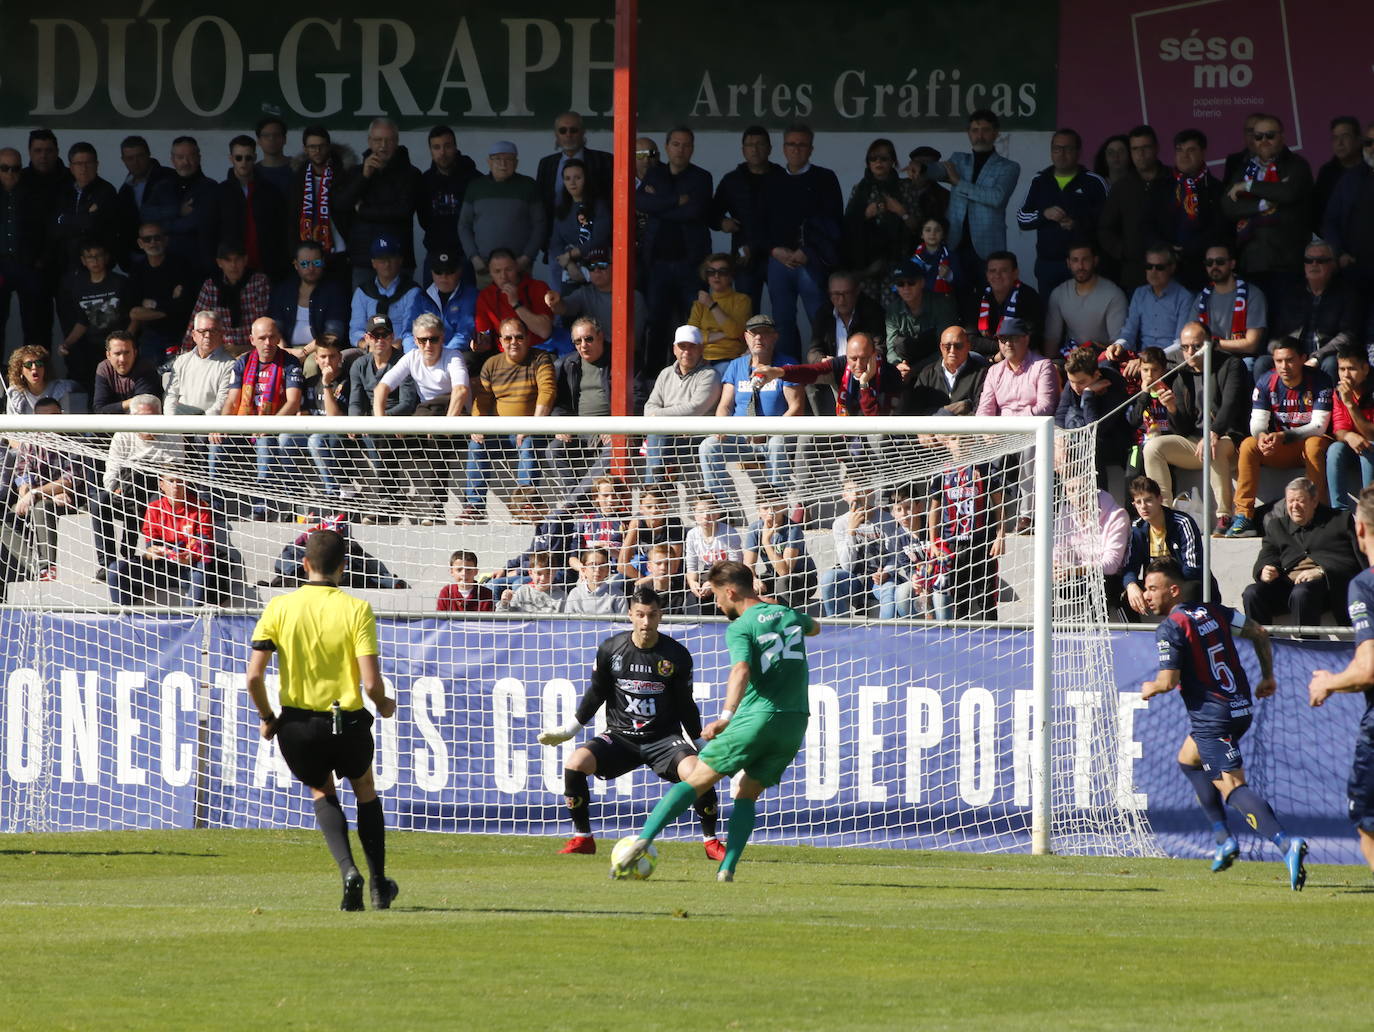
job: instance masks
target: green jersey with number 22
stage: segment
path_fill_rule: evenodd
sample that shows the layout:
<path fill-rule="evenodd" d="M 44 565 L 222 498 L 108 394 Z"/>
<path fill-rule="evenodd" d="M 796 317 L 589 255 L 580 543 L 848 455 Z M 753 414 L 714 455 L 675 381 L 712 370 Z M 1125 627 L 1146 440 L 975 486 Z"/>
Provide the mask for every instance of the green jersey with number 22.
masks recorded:
<path fill-rule="evenodd" d="M 778 604 L 760 603 L 751 606 L 728 626 L 726 640 L 731 663 L 748 662 L 751 670 L 749 684 L 739 708 L 740 713 L 755 710 L 809 714 L 809 669 L 804 640 L 806 633 L 814 628 L 816 622 L 809 616 Z"/>

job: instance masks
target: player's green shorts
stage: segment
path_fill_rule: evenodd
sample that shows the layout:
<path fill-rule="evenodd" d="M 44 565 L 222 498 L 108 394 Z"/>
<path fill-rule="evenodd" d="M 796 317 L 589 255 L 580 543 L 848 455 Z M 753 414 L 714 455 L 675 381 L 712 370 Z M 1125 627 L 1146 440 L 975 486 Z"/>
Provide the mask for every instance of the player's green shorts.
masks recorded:
<path fill-rule="evenodd" d="M 808 714 L 762 710 L 738 713 L 719 735 L 707 743 L 699 755 L 702 762 L 719 773 L 731 776 L 742 770 L 766 788 L 779 783 L 786 768 L 795 758 L 803 743 L 809 719 Z"/>

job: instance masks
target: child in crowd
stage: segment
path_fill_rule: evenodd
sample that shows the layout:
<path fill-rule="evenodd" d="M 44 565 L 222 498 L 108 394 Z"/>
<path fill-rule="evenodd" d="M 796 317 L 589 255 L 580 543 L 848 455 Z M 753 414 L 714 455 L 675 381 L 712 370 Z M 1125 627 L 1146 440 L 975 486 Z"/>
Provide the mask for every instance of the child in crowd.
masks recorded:
<path fill-rule="evenodd" d="M 607 555 L 619 557 L 626 529 L 626 503 L 622 483 L 608 475 L 594 480 L 592 487 L 592 512 L 574 520 L 574 542 L 575 550 L 570 558 L 570 567 L 580 573 L 580 553 L 593 548 L 605 550 Z"/>
<path fill-rule="evenodd" d="M 669 516 L 662 488 L 647 486 L 640 491 L 638 516 L 631 520 L 626 529 L 618 560 L 619 574 L 628 579 L 640 578 L 647 572 L 650 550 L 657 544 L 667 545 L 672 555 L 681 559 L 687 529 L 677 515 Z"/>
<path fill-rule="evenodd" d="M 756 502 L 758 517 L 747 529 L 743 539 L 743 562 L 755 571 L 756 590 L 760 595 L 773 597 L 793 609 L 804 609 L 809 605 L 816 586 L 815 565 L 805 553 L 805 543 L 802 525 L 788 520 L 782 498 L 761 491 Z"/>
<path fill-rule="evenodd" d="M 580 579 L 565 599 L 563 611 L 567 613 L 602 614 L 626 614 L 628 610 L 627 599 L 619 584 L 613 584 L 610 579 L 609 552 L 603 548 L 591 548 L 583 551 L 579 561 Z"/>
<path fill-rule="evenodd" d="M 1158 347 L 1150 346 L 1143 349 L 1139 357 L 1139 364 L 1141 388 L 1124 411 L 1124 418 L 1132 435 L 1126 463 L 1126 479 L 1127 483 L 1144 473 L 1143 451 L 1147 440 L 1160 435 L 1172 433 L 1169 406 L 1175 404 L 1174 394 L 1168 382 L 1154 382 L 1164 375 L 1168 365 L 1165 353 Z M 1115 456 L 1100 456 L 1104 461 L 1111 461 Z"/>
<path fill-rule="evenodd" d="M 873 575 L 873 594 L 879 600 L 879 619 L 911 618 L 932 615 L 937 619 L 950 619 L 950 612 L 943 590 L 947 571 L 949 550 L 941 540 L 928 541 L 924 499 L 912 486 L 904 485 L 894 491 L 890 506 L 891 519 L 879 568 Z"/>
<path fill-rule="evenodd" d="M 466 550 L 459 550 L 452 553 L 450 563 L 452 583 L 442 588 L 437 601 L 437 612 L 490 612 L 494 610 L 495 601 L 492 591 L 485 586 L 477 583 L 478 561 L 476 554 Z"/>
<path fill-rule="evenodd" d="M 517 587 L 527 582 L 526 571 L 535 553 L 544 553 L 550 558 L 553 586 L 566 587 L 573 579 L 569 564 L 574 550 L 574 522 L 563 513 L 553 513 L 536 525 L 535 531 L 523 553 L 506 561 L 503 567 L 492 574 L 487 583 L 495 594 L 509 587 Z"/>
<path fill-rule="evenodd" d="M 696 613 L 714 613 L 713 595 L 705 576 L 715 562 L 725 560 L 740 561 L 743 555 L 739 534 L 734 527 L 724 523 L 720 504 L 714 496 L 708 493 L 697 495 L 694 504 L 695 527 L 688 531 L 685 544 L 687 588 L 690 594 L 688 600 L 689 611 Z"/>
<path fill-rule="evenodd" d="M 536 552 L 530 556 L 528 568 L 529 582 L 514 588 L 505 588 L 496 607 L 496 612 L 517 612 L 543 615 L 560 612 L 564 601 L 562 590 L 553 587 L 554 565 L 552 556 L 545 552 Z"/>
<path fill-rule="evenodd" d="M 645 575 L 635 580 L 633 586 L 636 591 L 642 587 L 652 588 L 663 600 L 663 612 L 673 614 L 680 614 L 686 612 L 687 590 L 684 576 L 681 571 L 681 559 L 668 544 L 655 544 L 649 548 Z"/>

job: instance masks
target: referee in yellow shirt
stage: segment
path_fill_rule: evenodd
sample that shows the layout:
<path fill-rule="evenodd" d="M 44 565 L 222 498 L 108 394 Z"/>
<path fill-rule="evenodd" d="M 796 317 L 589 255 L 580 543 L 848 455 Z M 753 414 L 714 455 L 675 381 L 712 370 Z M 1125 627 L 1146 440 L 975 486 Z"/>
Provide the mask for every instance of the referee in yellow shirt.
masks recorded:
<path fill-rule="evenodd" d="M 369 867 L 373 909 L 388 909 L 399 891 L 396 882 L 385 876 L 385 829 L 382 805 L 375 788 L 372 765 L 375 748 L 371 729 L 373 718 L 363 705 L 360 683 L 383 718 L 394 716 L 397 702 L 386 695 L 379 668 L 375 618 L 370 605 L 339 590 L 346 559 L 346 542 L 337 532 L 324 530 L 309 535 L 303 563 L 309 581 L 297 590 L 270 600 L 252 633 L 246 685 L 260 715 L 263 738 L 276 736 L 283 756 L 293 775 L 310 789 L 317 821 L 343 877 L 342 911 L 363 911 L 363 881 L 351 853 L 346 819 L 337 795 L 334 773 L 350 781 L 357 803 L 357 833 Z M 274 716 L 264 679 L 273 651 L 278 655 L 281 711 Z"/>

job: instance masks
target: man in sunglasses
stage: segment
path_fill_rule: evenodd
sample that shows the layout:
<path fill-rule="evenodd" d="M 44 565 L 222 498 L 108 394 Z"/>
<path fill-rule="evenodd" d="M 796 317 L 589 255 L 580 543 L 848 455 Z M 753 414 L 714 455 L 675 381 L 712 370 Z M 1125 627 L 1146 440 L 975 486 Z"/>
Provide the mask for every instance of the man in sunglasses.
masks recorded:
<path fill-rule="evenodd" d="M 1217 244 L 1208 248 L 1204 257 L 1204 265 L 1210 282 L 1197 296 L 1194 302 L 1196 317 L 1223 351 L 1242 357 L 1258 377 L 1271 365 L 1267 361 L 1255 369 L 1255 356 L 1260 355 L 1269 318 L 1267 293 L 1254 284 L 1235 276 L 1236 262 L 1231 245 Z"/>
<path fill-rule="evenodd" d="M 200 279 L 185 259 L 168 253 L 168 236 L 160 223 L 146 221 L 138 226 L 136 241 L 141 256 L 132 262 L 129 271 L 129 293 L 133 303 L 129 318 L 137 329 L 140 355 L 159 366 L 180 351 Z"/>
<path fill-rule="evenodd" d="M 587 274 L 588 282 L 577 286 L 562 295 L 554 291 L 547 291 L 544 299 L 553 314 L 562 317 L 566 326 L 568 320 L 586 316 L 595 320 L 604 330 L 612 325 L 613 309 L 611 263 L 609 251 L 600 247 L 590 249 L 584 257 L 583 267 Z M 645 298 L 637 289 L 634 293 L 634 345 L 637 350 L 644 334 L 647 318 Z"/>
<path fill-rule="evenodd" d="M 611 414 L 610 397 L 611 354 L 601 325 L 594 317 L 582 316 L 573 321 L 570 329 L 575 351 L 560 358 L 556 366 L 557 397 L 552 413 L 556 416 L 607 416 Z M 545 452 L 545 462 L 557 486 L 557 509 L 565 510 L 581 505 L 595 479 L 605 474 L 611 457 L 610 436 L 558 434 L 553 438 Z"/>
<path fill-rule="evenodd" d="M 1302 247 L 1310 237 L 1313 178 L 1309 162 L 1287 148 L 1282 120 L 1269 114 L 1256 121 L 1253 132 L 1255 154 L 1226 185 L 1222 203 L 1223 215 L 1235 224 L 1238 266 L 1247 279 L 1258 284 L 1272 301 L 1279 300 L 1283 284 L 1298 277 Z"/>
<path fill-rule="evenodd" d="M 1292 338 L 1302 341 L 1308 354 L 1308 365 L 1319 365 L 1334 384 L 1338 379 L 1337 352 L 1344 343 L 1351 341 L 1363 344 L 1360 303 L 1348 280 L 1340 273 L 1334 250 L 1328 242 L 1317 240 L 1308 244 L 1303 253 L 1304 281 L 1289 287 L 1279 308 L 1282 314 L 1270 336 L 1270 350 L 1281 339 Z"/>
<path fill-rule="evenodd" d="M 19 291 L 21 298 L 21 311 L 27 308 L 22 301 L 25 290 L 32 291 L 37 285 L 32 269 L 41 246 L 42 228 L 25 186 L 21 182 L 22 160 L 20 153 L 12 148 L 2 148 L 0 152 L 0 343 L 4 343 L 4 329 L 8 323 L 12 295 Z M 24 339 L 38 339 L 31 336 L 26 320 Z"/>
<path fill-rule="evenodd" d="M 311 352 L 312 342 L 327 333 L 341 333 L 349 321 L 350 306 L 342 288 L 335 280 L 326 278 L 326 257 L 322 243 L 315 240 L 305 240 L 297 246 L 292 262 L 292 269 L 295 275 L 276 287 L 272 294 L 269 312 L 280 327 L 285 347 L 302 360 Z"/>
<path fill-rule="evenodd" d="M 465 264 L 459 251 L 430 252 L 427 258 L 431 281 L 418 297 L 415 309 L 416 315 L 431 314 L 437 317 L 443 325 L 445 350 L 471 356 L 469 345 L 474 334 L 477 294 L 476 288 L 465 274 Z M 415 347 L 413 335 L 407 334 L 404 339 L 404 348 L 407 352 Z"/>
<path fill-rule="evenodd" d="M 1129 361 L 1147 347 L 1157 347 L 1166 351 L 1173 346 L 1181 330 L 1193 317 L 1193 294 L 1173 279 L 1176 266 L 1172 250 L 1165 246 L 1155 246 L 1146 252 L 1145 261 L 1147 283 L 1132 294 L 1125 323 L 1103 356 L 1119 364 Z"/>
<path fill-rule="evenodd" d="M 276 187 L 256 174 L 257 148 L 254 138 L 245 134 L 233 137 L 229 144 L 230 171 L 218 187 L 217 206 L 219 241 L 242 247 L 247 255 L 249 268 L 263 272 L 274 285 L 283 282 L 289 275 L 286 218 L 286 199 Z"/>
<path fill-rule="evenodd" d="M 612 192 L 613 166 L 611 153 L 586 147 L 586 133 L 581 114 L 567 110 L 556 117 L 554 128 L 555 152 L 540 159 L 537 167 L 536 180 L 540 199 L 544 207 L 546 225 L 552 227 L 554 209 L 563 191 L 563 167 L 569 159 L 579 159 L 585 163 L 588 183 L 598 198 L 609 198 Z"/>
<path fill-rule="evenodd" d="M 486 359 L 473 386 L 472 416 L 541 417 L 550 414 L 558 394 L 553 358 L 545 351 L 534 348 L 529 330 L 517 317 L 501 321 L 497 331 L 501 351 Z M 545 440 L 531 433 L 521 433 L 487 441 L 487 434 L 473 433 L 468 446 L 466 501 L 461 519 L 471 523 L 486 518 L 486 489 L 492 449 L 518 456 L 516 475 L 517 487 L 507 504 L 514 522 L 539 522 L 547 514 L 537 493 L 538 459 Z"/>

